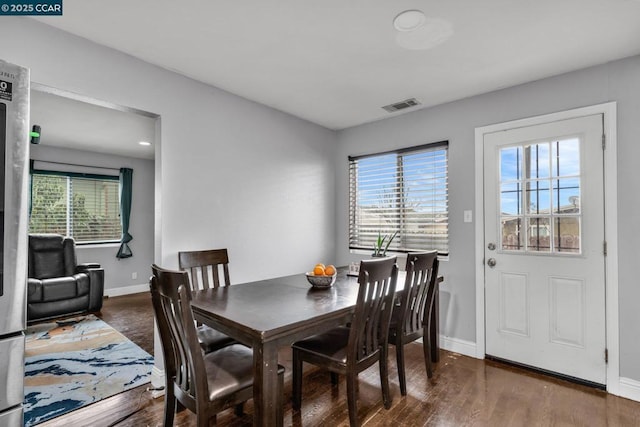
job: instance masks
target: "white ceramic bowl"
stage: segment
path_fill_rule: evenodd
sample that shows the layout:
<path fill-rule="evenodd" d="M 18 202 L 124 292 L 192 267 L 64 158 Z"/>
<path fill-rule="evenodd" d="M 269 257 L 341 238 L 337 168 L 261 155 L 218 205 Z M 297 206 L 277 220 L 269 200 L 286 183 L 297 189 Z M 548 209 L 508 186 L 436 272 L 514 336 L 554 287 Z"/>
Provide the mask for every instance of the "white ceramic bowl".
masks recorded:
<path fill-rule="evenodd" d="M 332 286 L 335 282 L 338 273 L 330 276 L 326 275 L 315 275 L 312 273 L 306 273 L 307 279 L 311 285 L 315 288 L 328 288 Z"/>

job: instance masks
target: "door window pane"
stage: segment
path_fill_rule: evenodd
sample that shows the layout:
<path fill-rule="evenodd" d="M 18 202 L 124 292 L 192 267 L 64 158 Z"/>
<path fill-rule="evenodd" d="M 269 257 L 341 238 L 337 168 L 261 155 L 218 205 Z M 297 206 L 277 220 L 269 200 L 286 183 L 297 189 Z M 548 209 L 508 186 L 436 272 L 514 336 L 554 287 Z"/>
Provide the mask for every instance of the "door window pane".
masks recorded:
<path fill-rule="evenodd" d="M 553 176 L 561 177 L 562 176 L 578 176 L 580 173 L 580 142 L 578 138 L 572 138 L 570 139 L 562 140 L 552 143 L 552 172 Z"/>
<path fill-rule="evenodd" d="M 556 179 L 552 180 L 553 190 L 552 202 L 553 204 L 553 213 L 560 214 L 573 214 L 580 213 L 580 178 L 570 178 L 568 179 Z"/>
<path fill-rule="evenodd" d="M 521 214 L 522 196 L 521 184 L 517 182 L 515 183 L 501 184 L 501 193 L 500 197 L 501 213 L 503 215 L 517 215 Z"/>
<path fill-rule="evenodd" d="M 555 227 L 554 233 L 555 237 L 554 246 L 557 252 L 580 253 L 580 218 L 576 216 L 569 216 L 567 217 L 556 217 L 554 225 Z"/>
<path fill-rule="evenodd" d="M 515 181 L 522 179 L 522 147 L 511 147 L 507 148 L 500 149 L 500 182 Z"/>
<path fill-rule="evenodd" d="M 530 145 L 525 148 L 526 157 L 528 158 L 527 165 L 525 172 L 528 178 L 545 178 L 550 176 L 549 149 L 549 143 L 539 143 Z"/>
<path fill-rule="evenodd" d="M 543 214 L 548 214 L 550 211 L 550 197 L 549 184 L 548 180 L 540 180 L 538 181 L 533 181 L 527 182 L 527 198 L 526 202 L 525 213 L 538 215 Z"/>
<path fill-rule="evenodd" d="M 549 252 L 551 249 L 551 226 L 549 218 L 545 217 L 532 217 L 527 219 L 527 250 L 534 252 Z"/>
<path fill-rule="evenodd" d="M 523 250 L 524 246 L 521 237 L 521 226 L 522 218 L 517 217 L 513 218 L 502 218 L 501 225 L 501 242 L 503 250 Z"/>

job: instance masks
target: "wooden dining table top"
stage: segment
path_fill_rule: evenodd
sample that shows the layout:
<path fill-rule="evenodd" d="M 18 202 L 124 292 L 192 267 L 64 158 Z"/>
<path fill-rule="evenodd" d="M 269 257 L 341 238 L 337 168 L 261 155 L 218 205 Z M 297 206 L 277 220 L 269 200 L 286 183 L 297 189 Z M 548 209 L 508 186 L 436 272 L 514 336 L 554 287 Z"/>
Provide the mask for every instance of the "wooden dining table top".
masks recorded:
<path fill-rule="evenodd" d="M 347 267 L 338 269 L 336 281 L 330 288 L 324 289 L 313 288 L 306 279 L 305 274 L 299 274 L 213 289 L 194 291 L 192 301 L 192 307 L 196 316 L 206 313 L 210 320 L 217 320 L 252 337 L 251 341 L 257 339 L 264 341 L 278 338 L 281 333 L 298 327 L 303 327 L 310 321 L 321 321 L 324 316 L 337 316 L 350 314 L 355 305 L 358 289 L 357 277 L 347 275 Z M 398 284 L 402 288 L 405 279 L 399 277 Z"/>

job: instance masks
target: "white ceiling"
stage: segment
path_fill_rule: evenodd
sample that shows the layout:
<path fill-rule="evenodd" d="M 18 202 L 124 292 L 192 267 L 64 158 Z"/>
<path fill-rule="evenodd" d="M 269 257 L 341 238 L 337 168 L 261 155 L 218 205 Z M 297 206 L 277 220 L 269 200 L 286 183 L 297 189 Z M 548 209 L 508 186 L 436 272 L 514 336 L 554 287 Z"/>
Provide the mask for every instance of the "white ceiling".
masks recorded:
<path fill-rule="evenodd" d="M 31 91 L 30 108 L 30 116 L 31 124 L 41 126 L 41 144 L 104 153 L 115 154 L 128 157 L 154 159 L 154 146 L 140 146 L 139 141 L 155 142 L 155 118 L 144 116 L 136 113 L 123 111 L 93 104 L 92 103 L 42 91 L 37 89 Z"/>
<path fill-rule="evenodd" d="M 341 129 L 399 114 L 383 111 L 383 105 L 414 97 L 423 104 L 403 112 L 440 104 L 633 55 L 640 54 L 640 0 L 350 0 L 301 1 L 297 0 L 216 0 L 161 0 L 65 0 L 63 17 L 38 17 L 40 21 L 244 97 L 333 129 Z M 451 35 L 435 34 L 435 47 L 407 51 L 396 42 L 397 33 L 392 24 L 393 18 L 405 9 L 421 9 L 430 20 L 452 30 Z"/>

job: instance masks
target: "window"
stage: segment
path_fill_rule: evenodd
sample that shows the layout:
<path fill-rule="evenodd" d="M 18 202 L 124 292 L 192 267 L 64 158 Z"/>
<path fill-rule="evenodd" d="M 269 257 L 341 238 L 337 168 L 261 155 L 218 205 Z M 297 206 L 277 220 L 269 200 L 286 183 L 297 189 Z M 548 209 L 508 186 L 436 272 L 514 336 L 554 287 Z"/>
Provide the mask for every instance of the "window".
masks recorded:
<path fill-rule="evenodd" d="M 581 193 L 580 148 L 580 139 L 575 137 L 568 137 L 560 140 L 537 142 L 500 149 L 500 202 L 501 240 L 502 250 L 556 254 L 581 254 L 581 214 L 580 197 Z"/>
<path fill-rule="evenodd" d="M 350 249 L 372 250 L 379 233 L 390 235 L 398 233 L 390 245 L 388 250 L 402 252 L 436 249 L 443 255 L 448 253 L 448 174 L 447 160 L 448 142 L 441 142 L 397 151 L 349 158 L 350 170 L 349 213 L 350 217 L 349 244 Z"/>
<path fill-rule="evenodd" d="M 73 237 L 78 243 L 119 241 L 122 233 L 120 218 L 119 187 L 119 178 L 115 176 L 87 175 L 63 172 L 32 171 L 31 200 L 29 231 L 33 233 L 55 233 Z"/>

